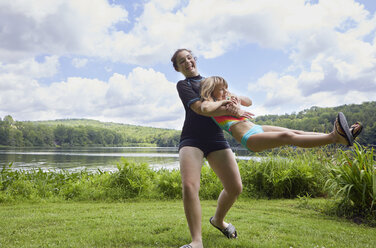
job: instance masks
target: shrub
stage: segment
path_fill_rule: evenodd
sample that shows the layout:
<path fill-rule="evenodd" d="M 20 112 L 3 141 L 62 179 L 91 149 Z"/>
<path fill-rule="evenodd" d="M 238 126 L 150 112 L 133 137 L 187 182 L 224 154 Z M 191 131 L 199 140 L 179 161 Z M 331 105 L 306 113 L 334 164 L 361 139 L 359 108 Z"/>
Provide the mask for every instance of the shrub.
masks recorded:
<path fill-rule="evenodd" d="M 8 169 L 12 166 L 12 164 L 11 162 L 8 166 L 4 165 L 3 166 L 0 172 L 0 190 L 5 191 L 13 181 L 13 180 L 17 179 L 18 174 L 16 171 L 14 172 Z"/>
<path fill-rule="evenodd" d="M 155 173 L 146 163 L 142 163 L 138 164 L 134 162 L 131 162 L 123 158 L 122 159 L 122 165 L 118 164 L 119 171 L 113 174 L 112 183 L 112 187 L 118 187 L 121 193 L 120 198 L 132 198 L 142 196 L 146 197 L 150 197 L 151 193 L 153 189 L 153 180 Z"/>
<path fill-rule="evenodd" d="M 158 191 L 162 196 L 171 199 L 178 199 L 182 198 L 182 185 L 180 171 L 176 170 L 168 171 L 170 170 L 161 170 L 156 172 L 158 176 L 156 183 Z M 205 165 L 204 164 L 201 171 L 200 188 L 199 194 L 201 199 L 209 200 L 210 199 L 217 199 L 219 194 L 222 190 L 222 185 L 220 181 L 211 168 Z"/>
<path fill-rule="evenodd" d="M 164 197 L 171 199 L 178 199 L 182 198 L 182 184 L 181 180 L 180 171 L 178 170 L 174 170 L 170 171 L 165 169 L 162 169 L 156 172 L 158 175 L 158 179 L 156 183 L 157 185 L 158 192 Z"/>
<path fill-rule="evenodd" d="M 262 158 L 258 161 L 252 160 L 239 162 L 240 170 L 242 177 L 244 194 L 249 197 L 287 198 L 293 198 L 302 195 L 320 196 L 324 194 L 322 187 L 325 180 L 322 178 L 325 176 L 326 166 L 312 152 L 306 151 L 300 153 L 297 151 L 295 151 L 287 157 L 282 157 L 278 155 L 269 155 L 265 158 Z"/>
<path fill-rule="evenodd" d="M 338 209 L 342 214 L 361 215 L 376 214 L 376 176 L 374 152 L 373 148 L 369 149 L 364 148 L 355 144 L 353 150 L 341 151 L 338 155 L 338 157 L 333 160 L 334 167 L 330 171 L 330 179 L 327 180 L 326 186 L 333 192 L 336 197 L 341 197 L 342 199 L 338 205 Z"/>
<path fill-rule="evenodd" d="M 81 186 L 82 184 L 78 181 L 76 181 L 68 180 L 66 184 L 61 188 L 59 194 L 64 197 L 64 199 L 68 200 L 78 198 L 81 194 L 82 191 Z"/>
<path fill-rule="evenodd" d="M 201 185 L 199 194 L 201 198 L 206 200 L 213 199 L 217 199 L 219 195 L 223 188 L 223 187 L 220 181 L 212 169 L 208 166 L 204 165 L 202 168 L 201 173 Z"/>

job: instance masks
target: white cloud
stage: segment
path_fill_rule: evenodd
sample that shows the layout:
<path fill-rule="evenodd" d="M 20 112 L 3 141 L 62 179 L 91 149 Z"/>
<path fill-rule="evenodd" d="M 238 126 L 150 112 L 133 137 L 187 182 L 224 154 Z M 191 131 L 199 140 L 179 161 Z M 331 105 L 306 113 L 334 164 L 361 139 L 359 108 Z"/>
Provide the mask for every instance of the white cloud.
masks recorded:
<path fill-rule="evenodd" d="M 336 36 L 332 31 L 336 29 L 347 30 L 347 23 L 358 25 L 362 23 L 362 31 L 357 32 L 361 36 L 372 30 L 372 21 L 368 19 L 368 12 L 361 6 L 352 0 L 324 0 L 316 4 L 306 4 L 300 0 L 272 1 L 256 1 L 242 0 L 238 1 L 218 0 L 193 0 L 177 9 L 178 1 L 169 1 L 166 7 L 161 7 L 160 1 L 152 0 L 145 4 L 142 14 L 134 25 L 133 29 L 126 33 L 120 30 L 116 32 L 107 40 L 103 50 L 104 54 L 112 54 L 113 59 L 141 64 L 159 61 L 166 61 L 175 48 L 182 47 L 188 47 L 195 51 L 197 55 L 203 55 L 207 58 L 213 58 L 221 55 L 230 50 L 235 46 L 246 43 L 256 43 L 264 47 L 279 49 L 293 49 L 297 55 L 302 55 L 301 59 L 307 55 L 315 56 L 322 48 L 329 49 L 335 45 Z M 111 48 L 108 44 L 115 44 Z"/>
<path fill-rule="evenodd" d="M 41 54 L 51 54 L 58 55 L 75 53 L 78 54 L 88 54 L 98 48 L 98 44 L 108 35 L 109 29 L 116 23 L 127 20 L 128 14 L 126 10 L 115 5 L 111 5 L 105 0 L 59 0 L 55 1 L 43 0 L 30 1 L 26 0 L 15 0 L 11 1 L 0 1 L 0 39 L 0 61 L 5 60 L 9 62 L 28 57 L 32 57 Z"/>
<path fill-rule="evenodd" d="M 283 72 L 268 72 L 255 83 L 250 84 L 249 90 L 257 90 L 261 93 L 266 93 L 267 97 L 263 106 L 271 112 L 281 112 L 301 110 L 313 106 L 336 106 L 348 103 L 360 103 L 366 101 L 374 101 L 376 97 L 376 44 L 374 39 L 376 28 L 376 13 L 372 16 L 357 3 L 349 0 L 345 1 L 321 1 L 316 5 L 300 7 L 300 11 L 294 10 L 296 14 L 290 13 L 280 27 L 289 34 L 289 41 L 285 45 L 293 64 Z M 337 9 L 340 3 L 342 10 Z"/>
<path fill-rule="evenodd" d="M 115 72 L 107 82 L 96 79 L 73 77 L 48 85 L 39 85 L 40 78 L 53 77 L 59 70 L 59 55 L 78 57 L 71 62 L 77 68 L 87 65 L 87 58 L 102 59 L 145 67 L 160 62 L 167 63 L 176 48 L 187 47 L 193 50 L 195 54 L 207 58 L 216 58 L 243 44 L 255 43 L 262 47 L 283 50 L 290 58 L 292 63 L 283 71 L 267 73 L 256 82 L 252 89 L 266 94 L 265 104 L 260 109 L 269 111 L 287 109 L 292 105 L 302 108 L 325 103 L 334 105 L 348 102 L 375 100 L 376 84 L 376 13 L 372 15 L 354 0 L 322 0 L 314 5 L 301 0 L 267 1 L 245 0 L 193 0 L 189 1 L 167 0 L 151 0 L 144 3 L 142 14 L 134 19 L 134 23 L 129 23 L 127 10 L 140 9 L 139 3 L 131 6 L 125 0 L 125 6 L 111 4 L 105 0 L 38 0 L 32 1 L 22 0 L 0 1 L 0 116 L 13 111 L 20 119 L 86 117 L 110 118 L 128 123 L 178 126 L 181 121 L 181 104 L 177 99 L 175 87 L 162 74 L 150 69 L 136 68 L 126 76 Z M 126 31 L 118 28 L 121 23 L 132 27 Z M 37 62 L 37 57 L 44 56 L 44 62 Z"/>
<path fill-rule="evenodd" d="M 362 56 L 356 60 L 352 57 L 345 59 L 335 58 L 331 56 L 327 57 L 322 54 L 315 59 L 308 70 L 303 70 L 296 76 L 281 74 L 270 72 L 266 74 L 254 83 L 250 83 L 248 88 L 253 94 L 262 93 L 266 93 L 266 98 L 263 105 L 265 113 L 283 113 L 303 110 L 312 106 L 331 107 L 351 103 L 355 103 L 359 104 L 366 101 L 374 101 L 376 98 L 376 64 L 373 58 L 368 60 Z M 359 66 L 361 60 L 368 61 L 364 66 Z"/>
<path fill-rule="evenodd" d="M 351 34 L 357 37 L 363 37 L 375 28 L 374 19 L 370 20 L 368 13 L 362 6 L 352 0 L 324 0 L 312 5 L 301 0 L 269 1 L 243 0 L 234 1 L 224 0 L 193 0 L 186 2 L 175 0 L 151 0 L 144 3 L 142 14 L 136 18 L 131 30 L 125 31 L 116 28 L 115 24 L 128 22 L 128 11 L 124 8 L 133 9 L 127 2 L 124 6 L 110 4 L 104 0 L 65 0 L 53 1 L 39 0 L 32 3 L 26 0 L 0 1 L 1 17 L 0 27 L 4 30 L 0 35 L 0 58 L 10 59 L 44 53 L 61 55 L 66 53 L 100 57 L 116 61 L 141 65 L 148 65 L 158 62 L 166 62 L 175 49 L 181 47 L 188 47 L 207 58 L 213 58 L 221 55 L 238 45 L 246 43 L 256 43 L 261 46 L 277 49 L 292 49 L 296 58 L 311 58 L 324 49 L 334 48 L 336 44 L 333 29 L 347 30 L 350 23 L 355 26 L 360 26 Z"/>
<path fill-rule="evenodd" d="M 123 123 L 181 129 L 184 110 L 177 95 L 175 83 L 169 82 L 164 75 L 151 69 L 136 67 L 129 75 L 113 74 L 107 82 L 96 79 L 70 77 L 66 81 L 53 83 L 47 86 L 40 84 L 30 77 L 9 73 L 0 74 L 0 117 L 10 114 L 17 120 L 41 120 L 63 118 L 88 118 L 109 121 L 117 120 Z M 12 84 L 8 85 L 10 80 Z"/>
<path fill-rule="evenodd" d="M 22 75 L 26 77 L 37 78 L 50 77 L 56 74 L 58 70 L 59 65 L 58 56 L 46 56 L 42 63 L 37 62 L 34 58 L 25 59 L 20 61 L 17 63 L 0 63 L 0 73 L 8 73 L 18 75 Z"/>

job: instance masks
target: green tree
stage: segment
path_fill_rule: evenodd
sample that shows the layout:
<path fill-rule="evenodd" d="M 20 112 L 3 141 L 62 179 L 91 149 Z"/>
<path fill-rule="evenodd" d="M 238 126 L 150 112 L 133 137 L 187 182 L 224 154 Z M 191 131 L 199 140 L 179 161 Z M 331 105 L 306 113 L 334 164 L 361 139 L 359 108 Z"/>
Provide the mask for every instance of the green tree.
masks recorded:
<path fill-rule="evenodd" d="M 12 116 L 8 115 L 4 117 L 3 121 L 8 124 L 10 125 L 14 124 L 14 118 L 13 120 Z"/>
<path fill-rule="evenodd" d="M 63 125 L 59 125 L 55 128 L 54 132 L 55 142 L 57 145 L 63 145 L 67 139 L 67 128 Z"/>

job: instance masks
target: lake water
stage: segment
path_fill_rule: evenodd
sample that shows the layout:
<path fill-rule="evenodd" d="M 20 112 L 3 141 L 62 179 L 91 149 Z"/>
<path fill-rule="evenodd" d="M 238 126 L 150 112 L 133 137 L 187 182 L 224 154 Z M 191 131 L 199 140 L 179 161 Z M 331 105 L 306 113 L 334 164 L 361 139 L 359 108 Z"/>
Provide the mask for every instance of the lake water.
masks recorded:
<path fill-rule="evenodd" d="M 13 163 L 12 168 L 25 170 L 41 168 L 43 170 L 61 170 L 61 169 L 77 171 L 85 169 L 89 171 L 96 171 L 99 169 L 103 171 L 112 171 L 117 170 L 117 165 L 120 161 L 122 157 L 130 161 L 149 164 L 150 168 L 157 169 L 165 168 L 168 169 L 179 169 L 178 152 L 176 147 L 161 147 L 157 148 L 135 147 L 83 147 L 78 148 L 0 148 L 0 167 Z M 244 149 L 239 149 L 235 151 L 238 159 L 243 159 L 247 160 L 253 158 L 249 156 L 249 152 Z"/>

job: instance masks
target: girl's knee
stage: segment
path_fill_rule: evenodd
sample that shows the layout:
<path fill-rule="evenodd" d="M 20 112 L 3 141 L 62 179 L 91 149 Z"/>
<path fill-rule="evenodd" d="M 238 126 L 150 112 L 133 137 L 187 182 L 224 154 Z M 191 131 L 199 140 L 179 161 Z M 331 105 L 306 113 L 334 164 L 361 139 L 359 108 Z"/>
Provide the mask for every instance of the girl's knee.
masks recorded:
<path fill-rule="evenodd" d="M 195 182 L 191 182 L 187 181 L 189 182 L 183 182 L 182 184 L 182 188 L 183 196 L 194 196 L 198 194 L 200 189 L 200 183 Z"/>
<path fill-rule="evenodd" d="M 230 186 L 232 187 L 229 187 L 225 188 L 226 192 L 231 195 L 234 196 L 239 196 L 242 192 L 243 188 L 242 183 L 235 183 Z"/>
<path fill-rule="evenodd" d="M 296 136 L 297 135 L 294 131 L 290 130 L 289 131 L 281 132 L 280 137 L 283 140 L 289 140 Z"/>
<path fill-rule="evenodd" d="M 240 183 L 235 190 L 235 194 L 238 196 L 242 193 L 243 187 L 241 183 Z"/>
<path fill-rule="evenodd" d="M 235 188 L 234 186 L 233 192 L 233 195 L 239 196 L 242 192 L 243 189 L 242 184 L 238 184 Z"/>

